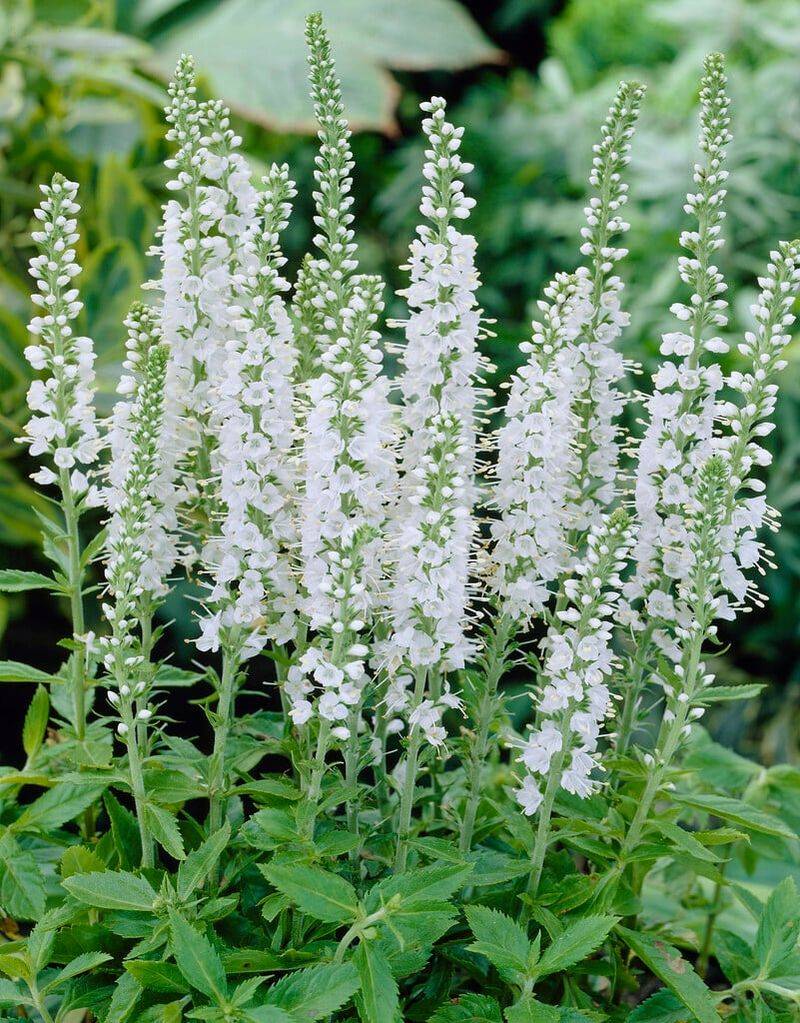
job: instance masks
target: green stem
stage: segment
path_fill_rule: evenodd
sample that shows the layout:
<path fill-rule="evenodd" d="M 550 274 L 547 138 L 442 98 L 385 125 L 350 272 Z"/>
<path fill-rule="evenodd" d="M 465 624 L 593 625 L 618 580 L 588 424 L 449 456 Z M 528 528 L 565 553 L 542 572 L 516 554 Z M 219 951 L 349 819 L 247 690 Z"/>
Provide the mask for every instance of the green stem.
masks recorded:
<path fill-rule="evenodd" d="M 214 741 L 209 774 L 209 797 L 210 801 L 208 822 L 210 834 L 214 834 L 222 826 L 224 805 L 223 792 L 225 785 L 225 753 L 233 715 L 234 697 L 234 686 L 238 665 L 238 661 L 230 649 L 223 652 L 223 663 L 214 730 Z"/>
<path fill-rule="evenodd" d="M 85 635 L 85 624 L 83 602 L 83 576 L 78 525 L 78 515 L 67 470 L 60 469 L 60 478 L 67 544 L 68 566 L 68 579 L 73 635 L 76 640 Z M 71 682 L 76 734 L 79 741 L 84 741 L 86 721 L 84 668 L 81 653 L 77 650 L 72 652 L 71 663 Z"/>
<path fill-rule="evenodd" d="M 348 719 L 348 729 L 349 733 L 345 746 L 344 758 L 345 762 L 345 780 L 347 791 L 346 804 L 346 816 L 348 832 L 359 836 L 358 805 L 359 744 L 358 727 L 360 719 L 360 703 L 351 709 Z M 351 850 L 350 860 L 356 860 L 358 856 L 358 848 Z"/>
<path fill-rule="evenodd" d="M 397 843 L 394 865 L 395 874 L 405 870 L 408 852 L 408 844 L 411 832 L 411 823 L 413 811 L 419 755 L 423 737 L 419 724 L 411 727 L 408 745 L 401 794 Z M 413 705 L 413 710 L 418 707 L 424 696 L 427 673 L 425 669 L 417 669 Z"/>
<path fill-rule="evenodd" d="M 541 806 L 539 808 L 539 817 L 527 887 L 529 901 L 524 903 L 521 910 L 521 917 L 523 924 L 530 918 L 531 902 L 537 894 L 549 841 L 553 807 L 558 790 L 560 786 L 565 755 L 564 742 L 562 742 L 562 748 L 554 754 L 550 764 L 547 783 Z"/>
<path fill-rule="evenodd" d="M 326 767 L 326 758 L 330 737 L 330 722 L 321 717 L 317 738 L 317 742 L 307 796 L 311 808 L 311 812 L 306 823 L 306 836 L 309 840 L 313 840 L 315 825 L 321 793 L 322 780 Z"/>
<path fill-rule="evenodd" d="M 460 832 L 459 846 L 460 852 L 468 852 L 471 848 L 476 818 L 481 795 L 481 779 L 482 769 L 488 753 L 489 743 L 489 732 L 493 718 L 495 697 L 499 683 L 504 671 L 508 645 L 514 624 L 503 614 L 497 624 L 486 669 L 485 687 L 480 700 L 477 716 L 477 733 L 471 749 L 468 784 L 469 793 Z"/>
<path fill-rule="evenodd" d="M 146 821 L 146 796 L 136 722 L 129 707 L 128 712 L 124 714 L 123 720 L 127 727 L 126 740 L 131 785 L 139 830 L 142 853 L 141 864 L 143 868 L 152 868 L 154 864 L 154 855 L 153 844 Z"/>
<path fill-rule="evenodd" d="M 705 978 L 708 970 L 714 930 L 716 922 L 722 907 L 722 899 L 724 884 L 724 878 L 727 862 L 723 862 L 720 867 L 720 879 L 716 882 L 704 933 L 701 949 L 697 962 L 696 971 L 701 978 Z"/>

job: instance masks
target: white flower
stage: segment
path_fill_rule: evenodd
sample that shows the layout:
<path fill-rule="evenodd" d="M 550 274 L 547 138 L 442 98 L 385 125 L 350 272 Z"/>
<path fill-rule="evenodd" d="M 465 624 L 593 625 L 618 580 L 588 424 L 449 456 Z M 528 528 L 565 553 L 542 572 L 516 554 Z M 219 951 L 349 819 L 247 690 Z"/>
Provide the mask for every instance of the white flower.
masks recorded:
<path fill-rule="evenodd" d="M 589 773 L 596 765 L 593 757 L 602 724 L 611 712 L 611 698 L 607 684 L 616 662 L 612 647 L 612 625 L 620 597 L 620 576 L 631 542 L 632 531 L 626 514 L 618 510 L 590 530 L 584 559 L 574 568 L 574 577 L 563 586 L 570 604 L 557 614 L 557 623 L 551 627 L 543 644 L 545 650 L 540 694 L 537 700 L 537 724 L 519 746 L 518 762 L 524 766 L 528 777 L 539 775 L 545 777 L 553 770 L 553 757 L 558 756 L 562 771 L 559 783 L 565 790 L 585 797 L 594 789 Z M 538 805 L 534 794 L 523 806 L 535 806 L 528 813 L 533 813 Z M 529 783 L 524 790 L 527 799 L 535 787 Z"/>
<path fill-rule="evenodd" d="M 43 485 L 60 480 L 63 488 L 70 488 L 70 470 L 77 465 L 87 469 L 95 462 L 101 447 L 93 404 L 95 383 L 93 343 L 89 338 L 74 335 L 72 324 L 83 307 L 72 281 L 81 271 L 75 260 L 75 247 L 79 239 L 76 217 L 81 208 L 76 201 L 78 186 L 57 173 L 49 185 L 40 186 L 45 197 L 34 214 L 42 227 L 31 234 L 40 252 L 30 260 L 29 271 L 37 286 L 31 301 L 43 311 L 32 319 L 28 329 L 38 342 L 25 348 L 25 355 L 34 369 L 48 373 L 46 380 L 33 380 L 28 391 L 28 404 L 33 414 L 24 428 L 32 457 L 50 456 L 60 474 L 45 468 L 36 473 L 35 480 Z M 86 478 L 81 471 L 77 479 Z"/>
<path fill-rule="evenodd" d="M 295 638 L 298 594 L 289 552 L 297 538 L 293 512 L 297 477 L 291 453 L 294 439 L 294 418 L 292 376 L 296 360 L 292 327 L 281 295 L 289 286 L 278 273 L 285 262 L 279 243 L 279 233 L 286 225 L 294 190 L 286 167 L 272 166 L 253 211 L 259 231 L 248 231 L 241 240 L 238 271 L 232 279 L 231 336 L 225 345 L 225 360 L 212 393 L 214 409 L 209 419 L 217 435 L 211 462 L 218 479 L 217 501 L 220 523 L 218 534 L 211 537 L 203 549 L 203 559 L 209 575 L 208 614 L 219 623 L 219 640 L 240 659 L 256 654 L 269 639 L 282 644 Z M 215 642 L 218 637 L 203 630 L 202 643 Z"/>
<path fill-rule="evenodd" d="M 479 281 L 474 262 L 476 240 L 458 231 L 451 221 L 464 219 L 474 203 L 464 195 L 459 175 L 471 169 L 458 154 L 463 131 L 445 120 L 445 101 L 436 97 L 421 106 L 428 114 L 422 124 L 429 143 L 420 211 L 430 222 L 419 227 L 410 252 L 410 285 L 403 293 L 411 313 L 404 323 L 406 344 L 401 353 L 402 373 L 399 380 L 404 438 L 400 494 L 391 518 L 389 543 L 393 556 L 390 574 L 388 604 L 392 633 L 383 653 L 390 668 L 436 666 L 445 671 L 462 667 L 473 649 L 465 634 L 474 525 L 476 418 L 479 402 L 475 381 L 482 367 L 477 347 L 481 314 L 474 297 Z"/>

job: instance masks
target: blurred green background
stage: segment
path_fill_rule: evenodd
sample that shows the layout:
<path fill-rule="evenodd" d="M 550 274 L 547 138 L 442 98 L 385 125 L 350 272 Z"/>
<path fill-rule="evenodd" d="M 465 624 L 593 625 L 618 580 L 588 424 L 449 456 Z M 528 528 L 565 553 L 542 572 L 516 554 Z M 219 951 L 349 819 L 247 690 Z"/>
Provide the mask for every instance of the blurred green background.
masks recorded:
<path fill-rule="evenodd" d="M 29 370 L 22 357 L 28 310 L 28 238 L 37 185 L 58 169 L 82 184 L 85 327 L 97 342 L 103 405 L 109 407 L 120 356 L 123 313 L 155 266 L 147 253 L 164 199 L 162 116 L 165 77 L 180 51 L 195 53 L 206 87 L 232 104 L 247 153 L 257 170 L 274 160 L 289 162 L 301 190 L 286 244 L 293 268 L 309 242 L 309 205 L 313 150 L 301 23 L 311 8 L 323 9 L 335 49 L 355 135 L 357 226 L 364 267 L 383 274 L 393 292 L 415 223 L 422 149 L 418 136 L 418 102 L 433 92 L 448 97 L 454 121 L 467 125 L 464 153 L 477 167 L 468 186 L 479 202 L 471 224 L 479 242 L 483 305 L 498 324 L 488 349 L 502 380 L 515 365 L 539 289 L 554 270 L 574 267 L 591 143 L 619 78 L 629 76 L 646 82 L 649 90 L 633 155 L 626 301 L 634 319 L 625 341 L 627 355 L 650 367 L 677 287 L 676 238 L 684 222 L 682 204 L 695 154 L 697 83 L 703 54 L 714 49 L 727 53 L 734 115 L 727 244 L 721 260 L 735 297 L 731 333 L 746 329 L 756 274 L 776 240 L 800 235 L 800 3 L 789 0 L 325 0 L 0 0 L 0 564 L 36 568 L 37 523 L 32 508 L 44 506 L 28 486 L 25 454 L 15 442 L 24 419 Z M 800 717 L 800 479 L 800 347 L 793 342 L 783 382 L 769 495 L 784 519 L 773 545 L 778 568 L 763 580 L 769 603 L 736 623 L 733 648 L 715 666 L 728 677 L 743 673 L 772 683 L 761 700 L 723 710 L 711 724 L 719 739 L 769 761 L 800 759 L 797 724 Z M 3 655 L 47 667 L 59 663 L 64 621 L 48 599 L 22 595 L 0 602 Z M 185 601 L 169 607 L 184 635 L 192 631 Z M 11 686 L 6 688 L 9 730 L 18 716 Z M 186 644 L 177 643 L 178 659 L 188 659 Z M 388 313 L 400 310 L 390 296 Z"/>

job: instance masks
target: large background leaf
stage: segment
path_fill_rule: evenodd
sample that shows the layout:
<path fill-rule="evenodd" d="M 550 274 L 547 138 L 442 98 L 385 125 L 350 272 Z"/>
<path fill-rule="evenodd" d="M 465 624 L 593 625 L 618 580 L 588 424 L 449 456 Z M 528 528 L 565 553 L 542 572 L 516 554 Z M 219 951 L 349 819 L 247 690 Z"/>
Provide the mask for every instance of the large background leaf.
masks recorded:
<path fill-rule="evenodd" d="M 191 52 L 217 92 L 252 119 L 278 130 L 315 130 L 308 93 L 304 21 L 311 8 L 305 0 L 229 0 L 156 34 L 154 42 L 167 71 L 183 51 Z M 498 60 L 501 54 L 482 34 L 461 6 L 453 0 L 322 0 L 312 6 L 322 12 L 334 49 L 348 117 L 353 125 L 394 132 L 393 112 L 399 91 L 387 69 L 420 70 L 431 68 L 456 69 Z M 144 4 L 144 19 L 163 13 L 167 3 Z"/>

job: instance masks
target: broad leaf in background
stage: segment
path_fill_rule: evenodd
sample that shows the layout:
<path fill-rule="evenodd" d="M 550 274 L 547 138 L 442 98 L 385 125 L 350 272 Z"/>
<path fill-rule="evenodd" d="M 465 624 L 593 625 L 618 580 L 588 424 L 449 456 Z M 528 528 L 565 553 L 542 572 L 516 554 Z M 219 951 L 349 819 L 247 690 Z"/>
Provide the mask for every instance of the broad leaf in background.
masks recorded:
<path fill-rule="evenodd" d="M 145 0 L 139 5 L 138 16 L 142 29 L 154 31 L 153 41 L 165 71 L 170 71 L 181 53 L 190 50 L 217 93 L 247 118 L 277 130 L 316 131 L 307 94 L 304 24 L 310 8 L 307 0 L 226 0 L 187 18 L 180 18 L 161 33 L 155 21 L 163 15 L 189 13 L 190 6 L 170 0 Z M 457 69 L 500 60 L 502 55 L 482 34 L 464 8 L 453 0 L 323 0 L 312 5 L 322 12 L 336 55 L 348 117 L 353 127 L 376 129 L 392 134 L 396 131 L 393 113 L 400 90 L 386 68 L 402 70 Z"/>

